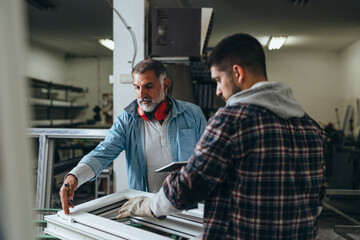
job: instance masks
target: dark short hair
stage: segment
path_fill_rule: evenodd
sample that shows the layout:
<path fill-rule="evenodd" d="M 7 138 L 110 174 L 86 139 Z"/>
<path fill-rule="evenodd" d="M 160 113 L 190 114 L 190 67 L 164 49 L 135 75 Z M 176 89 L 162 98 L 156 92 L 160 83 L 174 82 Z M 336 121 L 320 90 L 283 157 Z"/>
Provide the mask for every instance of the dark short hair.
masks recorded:
<path fill-rule="evenodd" d="M 164 75 L 166 77 L 168 76 L 166 67 L 160 62 L 160 61 L 152 59 L 149 58 L 139 62 L 136 65 L 132 70 L 132 74 L 135 73 L 143 74 L 144 73 L 147 71 L 152 70 L 155 72 L 155 76 L 159 79 L 161 75 Z"/>
<path fill-rule="evenodd" d="M 236 33 L 225 38 L 218 43 L 213 50 L 210 55 L 208 61 L 208 68 L 215 67 L 222 71 L 230 73 L 232 70 L 232 66 L 236 64 L 241 66 L 245 68 L 253 74 L 258 75 L 262 75 L 267 78 L 266 70 L 265 55 L 263 48 L 259 41 L 251 35 L 243 33 Z"/>

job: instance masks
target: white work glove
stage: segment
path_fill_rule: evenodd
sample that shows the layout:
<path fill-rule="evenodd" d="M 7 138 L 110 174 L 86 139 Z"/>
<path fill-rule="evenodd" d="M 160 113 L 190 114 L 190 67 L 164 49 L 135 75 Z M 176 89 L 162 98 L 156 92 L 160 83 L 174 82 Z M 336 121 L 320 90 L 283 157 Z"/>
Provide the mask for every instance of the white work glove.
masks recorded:
<path fill-rule="evenodd" d="M 138 196 L 140 197 L 136 197 L 132 198 L 123 205 L 118 212 L 119 214 L 115 217 L 118 218 L 123 218 L 131 216 L 146 216 L 150 217 L 155 218 L 155 217 L 150 208 L 150 198 L 142 196 Z"/>

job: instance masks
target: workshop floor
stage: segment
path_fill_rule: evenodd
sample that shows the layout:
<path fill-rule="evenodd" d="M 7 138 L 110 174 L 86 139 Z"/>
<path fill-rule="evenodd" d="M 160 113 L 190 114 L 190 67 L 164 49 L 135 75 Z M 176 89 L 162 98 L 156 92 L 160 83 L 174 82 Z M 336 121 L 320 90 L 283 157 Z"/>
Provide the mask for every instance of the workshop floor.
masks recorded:
<path fill-rule="evenodd" d="M 354 225 L 353 223 L 336 213 L 328 209 L 324 208 L 319 218 L 318 225 L 319 223 L 319 240 L 343 240 L 345 239 L 334 232 L 334 225 Z M 360 200 L 359 196 L 355 197 L 336 197 L 338 198 L 332 197 L 331 199 L 327 199 L 327 203 L 341 211 L 346 214 L 359 221 L 360 221 Z M 353 239 L 360 240 L 360 234 L 348 234 Z"/>

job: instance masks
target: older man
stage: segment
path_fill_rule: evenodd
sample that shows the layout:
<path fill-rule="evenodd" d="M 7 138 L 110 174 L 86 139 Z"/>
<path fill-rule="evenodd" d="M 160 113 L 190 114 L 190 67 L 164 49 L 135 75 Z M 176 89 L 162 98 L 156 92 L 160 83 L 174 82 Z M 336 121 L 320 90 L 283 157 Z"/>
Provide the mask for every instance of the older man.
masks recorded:
<path fill-rule="evenodd" d="M 128 180 L 129 188 L 145 191 L 154 192 L 158 191 L 167 174 L 155 173 L 154 170 L 173 161 L 185 161 L 191 156 L 196 144 L 205 128 L 206 120 L 200 108 L 193 104 L 175 99 L 167 95 L 171 82 L 167 75 L 167 70 L 161 62 L 151 59 L 147 59 L 137 64 L 132 71 L 133 83 L 137 99 L 130 103 L 116 119 L 105 139 L 95 149 L 85 156 L 79 163 L 65 178 L 64 184 L 60 190 L 60 198 L 65 214 L 69 214 L 69 207 L 73 207 L 72 200 L 74 196 L 74 191 L 82 184 L 90 179 L 94 180 L 101 172 L 107 166 L 125 149 L 126 155 Z"/>

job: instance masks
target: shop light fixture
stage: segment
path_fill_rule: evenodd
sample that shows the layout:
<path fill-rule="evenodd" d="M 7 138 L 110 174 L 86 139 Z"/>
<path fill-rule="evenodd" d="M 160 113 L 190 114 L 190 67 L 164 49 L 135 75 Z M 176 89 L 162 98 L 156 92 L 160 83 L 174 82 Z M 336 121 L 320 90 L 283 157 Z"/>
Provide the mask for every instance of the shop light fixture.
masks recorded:
<path fill-rule="evenodd" d="M 113 51 L 114 49 L 114 44 L 113 40 L 109 39 L 99 39 L 98 42 L 102 45 Z"/>
<path fill-rule="evenodd" d="M 272 36 L 269 41 L 268 44 L 268 49 L 271 50 L 275 50 L 279 49 L 283 46 L 286 41 L 287 37 L 285 36 Z"/>

